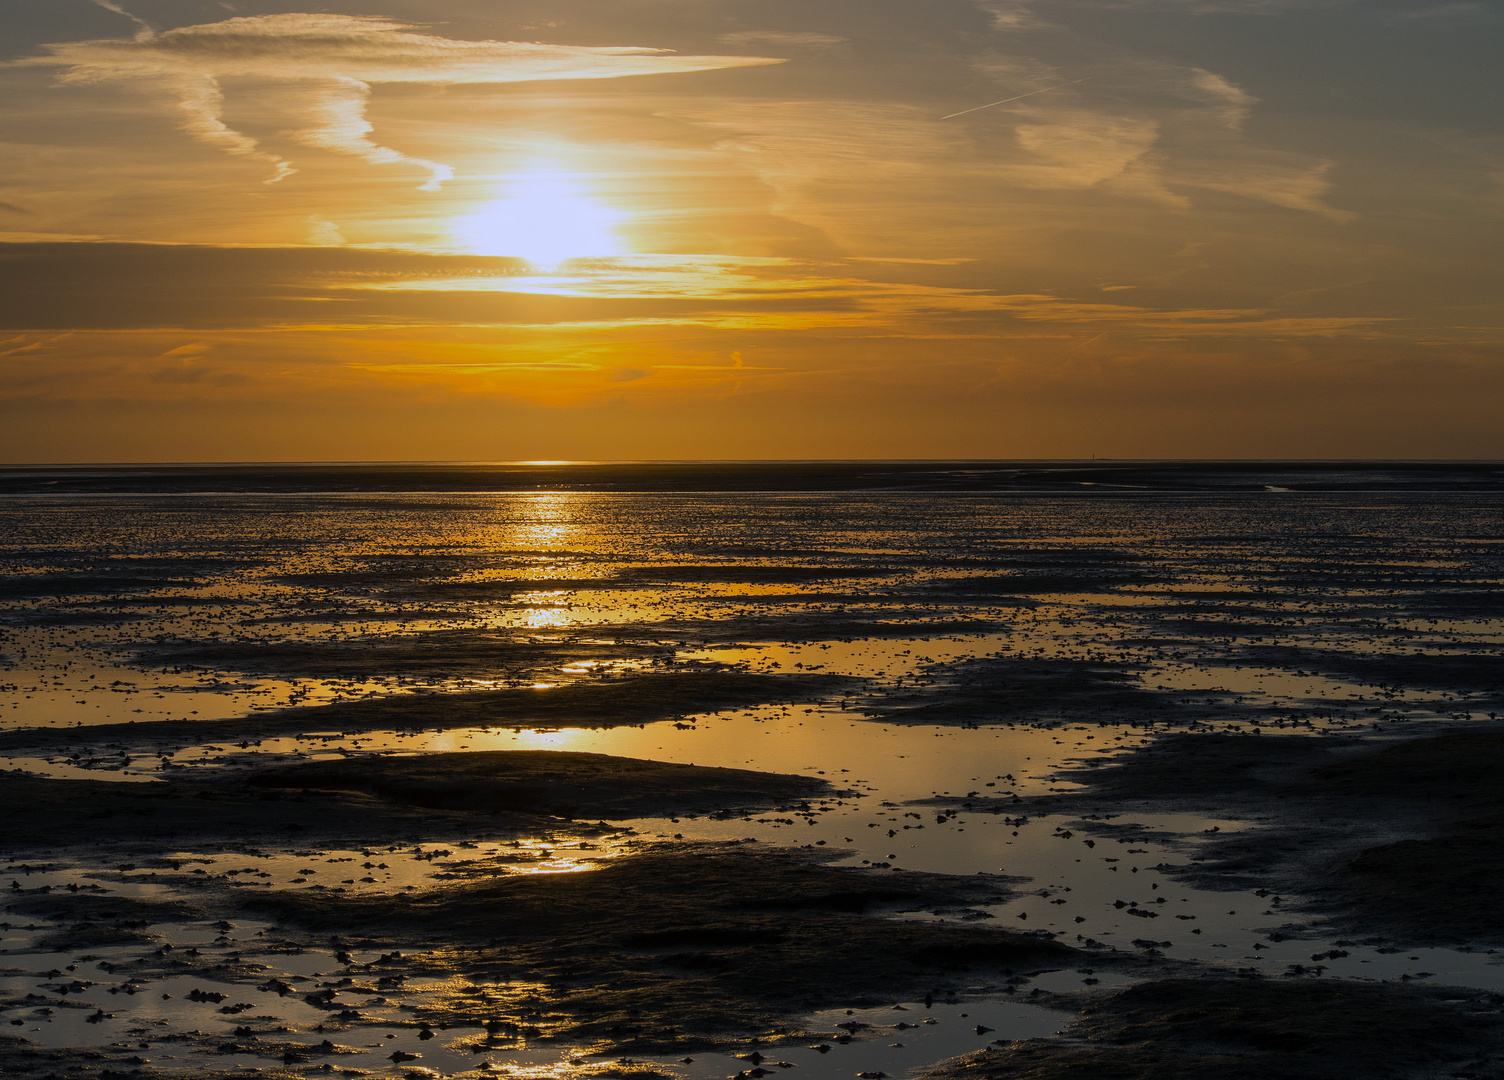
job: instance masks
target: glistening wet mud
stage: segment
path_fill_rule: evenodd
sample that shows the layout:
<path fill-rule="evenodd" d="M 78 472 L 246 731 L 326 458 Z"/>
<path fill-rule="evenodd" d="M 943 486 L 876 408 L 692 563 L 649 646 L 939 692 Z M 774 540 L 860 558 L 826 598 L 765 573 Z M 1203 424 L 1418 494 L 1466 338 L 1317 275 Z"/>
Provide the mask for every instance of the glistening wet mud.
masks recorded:
<path fill-rule="evenodd" d="M 365 757 L 278 767 L 244 768 L 210 779 L 188 776 L 155 783 L 131 784 L 0 774 L 0 845 L 19 855 L 108 842 L 143 845 L 173 841 L 226 843 L 353 840 L 373 843 L 531 833 L 547 818 L 620 819 L 698 814 L 733 816 L 836 793 L 830 784 L 817 778 L 643 761 L 604 755 L 531 751 L 497 751 L 408 757 Z"/>
<path fill-rule="evenodd" d="M 595 873 L 487 879 L 409 897 L 399 909 L 381 900 L 351 901 L 284 892 L 258 895 L 247 901 L 254 913 L 274 916 L 286 930 L 338 934 L 352 949 L 420 951 L 404 968 L 413 976 L 444 979 L 446 987 L 419 1008 L 418 1018 L 453 1026 L 520 1023 L 503 987 L 520 981 L 547 987 L 529 998 L 531 1023 L 553 1039 L 586 1044 L 603 1039 L 613 1052 L 668 1054 L 767 1039 L 837 1037 L 838 1031 L 809 1032 L 796 1024 L 799 1015 L 838 1004 L 858 1006 L 952 992 L 958 984 L 982 978 L 1001 988 L 1016 973 L 1083 961 L 1086 955 L 1039 936 L 982 927 L 876 917 L 916 911 L 964 912 L 1005 897 L 1008 883 L 994 879 L 832 868 L 816 856 L 753 845 L 657 845 L 614 860 Z"/>
<path fill-rule="evenodd" d="M 1309 467 L 787 467 L 659 471 L 656 491 L 491 490 L 511 472 L 210 470 L 187 495 L 178 472 L 58 477 L 0 504 L 7 545 L 0 571 L 0 856 L 0 1067 L 19 1076 L 445 1076 L 840 1077 L 996 1070 L 999 1076 L 1487 1075 L 1504 966 L 1498 962 L 1496 744 L 1504 517 L 1496 470 Z M 636 472 L 599 468 L 549 474 L 609 486 Z M 481 485 L 465 491 L 379 490 L 437 479 Z M 745 488 L 797 473 L 786 491 Z M 348 490 L 308 487 L 327 473 Z"/>
<path fill-rule="evenodd" d="M 1136 807 L 1161 813 L 1232 813 L 1259 826 L 1200 845 L 1195 859 L 1172 872 L 1207 889 L 1271 888 L 1305 897 L 1301 910 L 1318 914 L 1340 933 L 1391 938 L 1397 945 L 1504 946 L 1498 898 L 1504 890 L 1504 794 L 1497 783 L 1504 765 L 1504 730 L 1489 724 L 1485 728 L 1389 739 L 1379 744 L 1354 738 L 1216 734 L 1169 736 L 1111 762 L 1064 773 L 1085 786 L 1080 792 L 1022 800 L 983 797 L 931 799 L 928 804 L 1007 814 L 1038 812 L 1078 814 L 1089 822 Z"/>
<path fill-rule="evenodd" d="M 604 727 L 641 724 L 768 702 L 811 701 L 861 684 L 832 675 L 762 675 L 736 671 L 690 670 L 523 689 L 491 689 L 435 694 L 415 694 L 272 711 L 221 721 L 180 720 L 101 724 L 73 730 L 22 729 L 0 733 L 0 753 L 32 753 L 111 744 L 149 750 L 214 741 L 231 743 L 293 737 L 312 731 L 331 731 L 346 734 L 379 731 L 433 731 L 491 727 Z M 367 673 L 380 669 L 383 658 L 366 656 L 361 660 Z"/>
<path fill-rule="evenodd" d="M 1504 1027 L 1498 995 L 1451 993 L 1419 988 L 1310 982 L 1271 983 L 1217 979 L 1151 981 L 1117 992 L 1056 1001 L 1076 1014 L 1063 1039 L 1021 1040 L 983 1050 L 918 1074 L 925 1080 L 1050 1080 L 1085 1077 L 1103 1080 L 1345 1080 L 1372 1077 L 1444 1077 L 1492 1075 L 1504 1046 Z"/>

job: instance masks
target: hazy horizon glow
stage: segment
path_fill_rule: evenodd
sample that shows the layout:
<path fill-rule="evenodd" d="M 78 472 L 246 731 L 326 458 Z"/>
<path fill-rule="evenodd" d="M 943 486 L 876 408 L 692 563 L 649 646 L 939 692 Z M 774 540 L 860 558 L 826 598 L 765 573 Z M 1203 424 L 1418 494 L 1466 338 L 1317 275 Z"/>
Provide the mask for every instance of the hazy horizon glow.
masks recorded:
<path fill-rule="evenodd" d="M 292 2 L 63 1 L 8 10 L 0 73 L 0 461 L 1010 457 L 1504 457 L 1504 139 L 1499 134 L 1503 16 L 1493 5 L 1385 0 L 764 0 L 525 0 L 502 11 L 474 0 L 338 0 L 315 14 Z"/>

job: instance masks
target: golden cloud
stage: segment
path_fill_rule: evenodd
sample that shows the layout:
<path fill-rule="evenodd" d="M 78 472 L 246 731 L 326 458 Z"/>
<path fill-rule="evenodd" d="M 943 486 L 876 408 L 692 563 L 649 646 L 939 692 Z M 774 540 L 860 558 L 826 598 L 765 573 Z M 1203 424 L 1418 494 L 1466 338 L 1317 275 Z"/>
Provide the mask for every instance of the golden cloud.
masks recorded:
<path fill-rule="evenodd" d="M 290 13 L 233 19 L 157 32 L 145 30 L 132 39 L 91 40 L 46 45 L 47 54 L 12 62 L 18 66 L 55 66 L 63 82 L 128 81 L 157 87 L 172 96 L 186 116 L 183 127 L 193 137 L 234 154 L 261 159 L 273 165 L 272 183 L 295 171 L 289 162 L 223 122 L 224 100 L 220 79 L 250 77 L 295 82 L 306 87 L 304 124 L 293 136 L 306 145 L 355 156 L 375 164 L 409 163 L 429 172 L 423 189 L 435 189 L 454 172 L 444 164 L 415 158 L 372 142 L 365 109 L 373 83 L 477 84 L 570 79 L 601 79 L 773 64 L 782 60 L 750 56 L 681 56 L 666 50 L 633 46 L 586 47 L 536 43 L 458 40 L 414 32 L 415 26 L 386 19 L 328 14 Z"/>

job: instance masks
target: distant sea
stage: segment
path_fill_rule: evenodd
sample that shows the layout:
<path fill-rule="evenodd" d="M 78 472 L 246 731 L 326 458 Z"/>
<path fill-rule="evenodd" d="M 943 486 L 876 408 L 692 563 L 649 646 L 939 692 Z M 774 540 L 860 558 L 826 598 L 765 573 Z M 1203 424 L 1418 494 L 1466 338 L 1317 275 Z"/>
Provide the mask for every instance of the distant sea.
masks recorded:
<path fill-rule="evenodd" d="M 1027 492 L 1156 491 L 1504 491 L 1504 461 L 950 461 L 760 461 L 413 463 L 288 463 L 0 466 L 0 495 L 66 493 L 317 492 L 473 492 L 539 490 L 646 492 L 817 491 Z"/>

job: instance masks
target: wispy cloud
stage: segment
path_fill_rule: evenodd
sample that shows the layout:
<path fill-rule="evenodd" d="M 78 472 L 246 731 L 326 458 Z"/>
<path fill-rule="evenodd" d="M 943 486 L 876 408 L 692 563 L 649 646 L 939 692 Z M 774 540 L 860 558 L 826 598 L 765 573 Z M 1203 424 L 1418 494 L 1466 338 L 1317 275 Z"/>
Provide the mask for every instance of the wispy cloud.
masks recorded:
<path fill-rule="evenodd" d="M 92 0 L 96 5 L 104 9 L 125 17 L 137 25 L 144 34 L 150 34 L 154 31 L 151 26 L 143 20 L 126 10 L 120 5 L 112 0 Z"/>
<path fill-rule="evenodd" d="M 1189 71 L 1189 83 L 1192 91 L 1204 94 L 1208 104 L 1214 106 L 1220 114 L 1220 119 L 1224 126 L 1233 131 L 1241 130 L 1257 99 L 1222 76 L 1204 69 L 1194 68 Z"/>
<path fill-rule="evenodd" d="M 299 141 L 309 146 L 354 156 L 373 164 L 395 164 L 405 162 L 428 169 L 430 179 L 420 187 L 425 190 L 437 190 L 443 182 L 453 178 L 453 169 L 447 165 L 410 156 L 376 143 L 367 137 L 375 129 L 365 115 L 371 92 L 370 84 L 351 78 L 325 80 L 320 93 L 309 103 L 309 113 L 314 125 L 296 134 Z"/>
<path fill-rule="evenodd" d="M 847 43 L 847 38 L 822 33 L 772 30 L 752 30 L 722 34 L 719 39 L 722 43 L 737 47 L 768 48 L 783 50 L 800 49 L 822 51 Z"/>
<path fill-rule="evenodd" d="M 315 213 L 307 218 L 308 230 L 308 243 L 313 246 L 326 247 L 336 247 L 343 246 L 348 242 L 337 224 Z"/>
<path fill-rule="evenodd" d="M 1196 190 L 1224 192 L 1345 222 L 1353 216 L 1329 205 L 1332 163 L 1308 154 L 1260 146 L 1244 131 L 1259 99 L 1218 72 L 1154 60 L 1102 62 L 1087 76 L 1012 54 L 986 54 L 973 68 L 1003 90 L 998 107 L 972 106 L 944 120 L 911 104 L 846 101 L 764 101 L 756 104 L 718 103 L 716 110 L 682 114 L 685 119 L 727 132 L 718 147 L 748 165 L 779 193 L 778 211 L 820 224 L 838 237 L 849 234 L 834 218 L 851 219 L 866 207 L 884 214 L 919 191 L 960 204 L 970 190 L 980 199 L 998 179 L 1023 190 L 1073 192 L 1098 191 L 1175 210 L 1194 210 Z M 828 195 L 836 183 L 848 193 L 834 212 Z M 872 235 L 873 223 L 864 221 L 862 235 Z M 940 177 L 950 186 L 941 197 Z"/>
<path fill-rule="evenodd" d="M 1160 308 L 1079 300 L 1048 294 L 997 294 L 984 289 L 916 285 L 853 275 L 851 264 L 872 260 L 808 263 L 788 259 L 739 257 L 632 256 L 580 263 L 566 274 L 371 279 L 362 281 L 346 276 L 329 282 L 337 289 L 394 293 L 512 293 L 588 299 L 632 298 L 697 302 L 698 310 L 654 313 L 626 319 L 605 315 L 610 325 L 695 325 L 746 329 L 897 328 L 900 336 L 930 337 L 935 326 L 954 321 L 994 320 L 999 316 L 1018 322 L 1110 327 L 1114 334 L 1159 340 L 1192 337 L 1269 338 L 1367 336 L 1392 319 L 1365 317 L 1289 317 L 1265 308 Z M 999 327 L 993 333 L 1016 335 Z"/>
<path fill-rule="evenodd" d="M 1474 2 L 1458 2 L 1454 3 L 1435 3 L 1394 13 L 1391 18 L 1398 21 L 1420 21 L 1446 23 L 1469 24 L 1497 21 L 1501 15 L 1496 8 Z"/>
<path fill-rule="evenodd" d="M 995 28 L 1004 31 L 1017 31 L 1036 28 L 1044 25 L 1035 14 L 1030 0 L 978 0 L 977 6 L 992 17 Z"/>
<path fill-rule="evenodd" d="M 1316 213 L 1338 223 L 1352 220 L 1355 214 L 1328 206 L 1326 199 L 1333 187 L 1329 177 L 1332 167 L 1330 162 L 1302 165 L 1285 160 L 1285 155 L 1270 155 L 1270 160 L 1262 161 L 1245 159 L 1236 163 L 1236 168 L 1212 168 L 1203 171 L 1201 175 L 1188 171 L 1181 181 L 1204 189 L 1220 191 L 1258 200 L 1289 209 Z"/>
<path fill-rule="evenodd" d="M 5 340 L 0 340 L 0 359 L 15 357 L 27 357 L 44 352 L 54 344 L 65 341 L 74 336 L 70 333 L 47 337 L 41 337 L 33 340 L 31 335 L 21 335 Z"/>
<path fill-rule="evenodd" d="M 1127 194 L 1175 206 L 1189 205 L 1186 199 L 1166 189 L 1156 170 L 1143 160 L 1159 140 L 1159 124 L 1153 120 L 1115 116 L 1082 110 L 1055 113 L 1050 123 L 1019 124 L 1014 131 L 1019 146 L 1030 153 L 1033 160 L 1007 168 L 1005 174 L 1024 186 L 1051 189 L 1087 188 L 1107 184 Z"/>
<path fill-rule="evenodd" d="M 1094 6 L 1117 9 L 1134 9 L 1184 11 L 1195 14 L 1237 13 L 1250 14 L 1276 13 L 1292 9 L 1313 8 L 1334 8 L 1348 5 L 1352 0 L 1081 0 L 1082 6 Z M 989 0 L 983 0 L 983 6 L 990 6 Z"/>
<path fill-rule="evenodd" d="M 262 148 L 255 139 L 225 124 L 221 79 L 251 77 L 291 82 L 303 91 L 304 124 L 294 133 L 299 142 L 381 164 L 407 163 L 426 170 L 429 178 L 423 187 L 431 190 L 453 175 L 449 166 L 409 156 L 369 140 L 372 128 L 365 114 L 371 85 L 387 83 L 476 84 L 568 79 L 599 79 L 770 64 L 780 60 L 749 56 L 681 56 L 666 50 L 640 47 L 589 47 L 532 43 L 460 40 L 413 32 L 415 26 L 386 19 L 326 14 L 294 13 L 240 18 L 158 32 L 146 28 L 133 39 L 90 40 L 46 45 L 46 54 L 12 62 L 20 66 L 58 66 L 60 81 L 75 83 L 118 81 L 150 85 L 173 97 L 187 116 L 183 128 L 194 137 L 230 153 L 267 161 L 273 168 L 272 183 L 294 171 L 286 159 Z M 111 10 L 127 14 L 115 4 L 95 0 Z"/>

